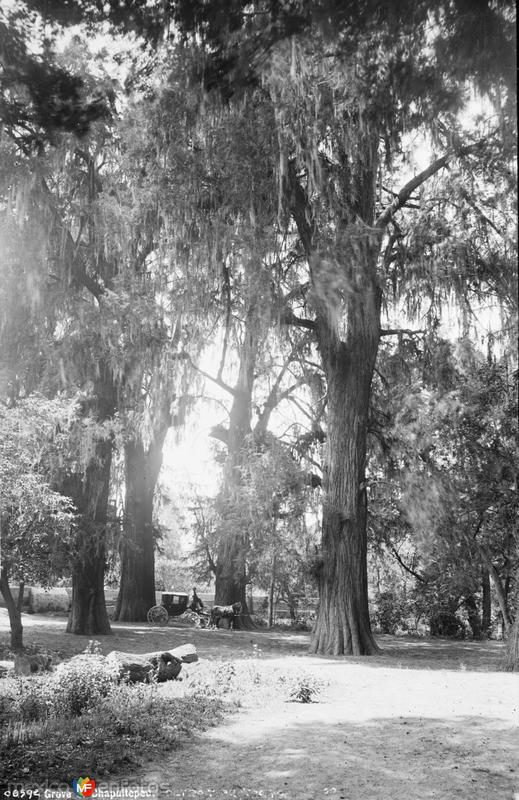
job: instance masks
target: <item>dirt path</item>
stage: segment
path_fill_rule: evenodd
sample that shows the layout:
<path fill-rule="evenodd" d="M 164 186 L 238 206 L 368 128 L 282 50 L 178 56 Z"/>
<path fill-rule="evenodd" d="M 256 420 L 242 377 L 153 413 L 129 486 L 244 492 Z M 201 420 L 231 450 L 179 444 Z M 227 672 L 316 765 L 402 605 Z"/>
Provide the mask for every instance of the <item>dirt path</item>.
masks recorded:
<path fill-rule="evenodd" d="M 165 763 L 139 776 L 140 785 L 157 784 L 160 797 L 201 797 L 250 796 L 247 790 L 292 800 L 315 800 L 329 796 L 354 800 L 448 799 L 469 800 L 512 799 L 519 788 L 519 738 L 517 726 L 518 685 L 516 677 L 499 673 L 487 674 L 441 670 L 379 669 L 309 657 L 304 666 L 331 681 L 320 704 L 279 703 L 260 708 L 245 709 L 222 725 L 203 734 L 186 754 L 173 754 Z M 281 663 L 288 669 L 291 660 L 283 659 Z"/>
<path fill-rule="evenodd" d="M 329 682 L 320 702 L 306 705 L 271 700 L 260 706 L 246 707 L 164 759 L 127 778 L 131 785 L 149 790 L 151 798 L 241 798 L 273 797 L 291 800 L 319 800 L 326 797 L 362 800 L 519 800 L 519 677 L 498 671 L 504 648 L 497 642 L 482 643 L 416 640 L 379 637 L 385 654 L 369 659 L 337 659 L 306 656 L 307 634 L 200 632 L 170 627 L 151 630 L 148 626 L 116 625 L 112 637 L 101 637 L 102 650 L 125 649 L 142 652 L 194 640 L 202 659 L 242 660 L 255 654 L 265 671 L 302 667 Z M 26 639 L 71 653 L 84 649 L 83 637 L 68 637 L 63 634 L 63 620 L 32 617 L 26 625 Z M 114 778 L 108 788 L 117 789 L 128 782 Z"/>

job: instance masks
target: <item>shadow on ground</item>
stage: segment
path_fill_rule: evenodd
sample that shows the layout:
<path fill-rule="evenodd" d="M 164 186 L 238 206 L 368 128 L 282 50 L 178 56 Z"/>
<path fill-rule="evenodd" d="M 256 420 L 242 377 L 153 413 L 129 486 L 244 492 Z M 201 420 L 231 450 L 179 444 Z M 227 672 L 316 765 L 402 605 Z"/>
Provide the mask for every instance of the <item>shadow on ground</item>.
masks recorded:
<path fill-rule="evenodd" d="M 285 655 L 305 657 L 308 653 L 310 634 L 280 631 L 226 631 L 200 630 L 178 626 L 172 623 L 165 626 L 153 626 L 146 624 L 112 623 L 112 635 L 95 637 L 100 643 L 103 654 L 113 650 L 131 651 L 139 653 L 171 648 L 192 641 L 196 646 L 201 658 L 229 658 L 256 655 L 263 658 L 275 658 Z M 491 641 L 479 642 L 438 639 L 414 639 L 380 634 L 376 639 L 382 651 L 380 655 L 369 657 L 347 657 L 347 663 L 359 663 L 371 667 L 389 667 L 425 669 L 460 669 L 472 671 L 500 671 L 504 656 L 504 646 L 502 642 Z M 58 616 L 23 614 L 24 643 L 38 645 L 56 652 L 59 657 L 64 658 L 83 651 L 92 637 L 65 634 L 66 616 Z M 0 642 L 7 646 L 9 627 L 6 609 L 0 609 Z M 339 663 L 344 663 L 345 657 L 338 657 Z"/>
<path fill-rule="evenodd" d="M 115 623 L 112 636 L 97 637 L 104 653 L 114 650 L 144 652 L 169 648 L 193 641 L 202 659 L 240 660 L 254 657 L 262 670 L 308 670 L 328 683 L 322 702 L 304 705 L 269 699 L 247 706 L 218 726 L 195 738 L 186 737 L 185 746 L 169 753 L 160 763 L 141 768 L 139 774 L 118 776 L 100 789 L 132 785 L 150 789 L 149 798 L 196 798 L 203 800 L 245 800 L 273 798 L 291 800 L 319 800 L 330 797 L 339 800 L 452 800 L 511 800 L 519 789 L 517 778 L 519 771 L 516 719 L 519 702 L 517 675 L 498 672 L 503 656 L 503 643 L 413 639 L 388 636 L 377 637 L 383 653 L 373 658 L 340 658 L 307 656 L 310 634 L 266 631 L 239 632 L 196 630 L 171 625 L 160 627 Z M 66 618 L 24 614 L 25 642 L 48 648 L 63 658 L 84 650 L 90 638 L 65 634 Z M 5 644 L 8 640 L 8 619 L 0 609 L 0 636 Z"/>
<path fill-rule="evenodd" d="M 472 716 L 449 720 L 417 717 L 375 718 L 362 722 L 318 720 L 311 713 L 312 709 L 308 706 L 300 709 L 297 721 L 270 730 L 268 735 L 258 726 L 258 736 L 241 741 L 231 737 L 239 728 L 236 721 L 205 736 L 190 749 L 187 759 L 171 758 L 164 770 L 157 770 L 142 776 L 142 785 L 157 785 L 159 797 L 246 798 L 262 792 L 264 797 L 285 797 L 291 800 L 316 800 L 327 797 L 349 800 L 400 800 L 404 798 L 427 800 L 481 800 L 513 798 L 518 786 L 519 759 L 511 726 L 498 719 L 482 719 Z M 204 786 L 200 773 L 211 776 Z M 305 711 L 312 718 L 305 722 Z"/>

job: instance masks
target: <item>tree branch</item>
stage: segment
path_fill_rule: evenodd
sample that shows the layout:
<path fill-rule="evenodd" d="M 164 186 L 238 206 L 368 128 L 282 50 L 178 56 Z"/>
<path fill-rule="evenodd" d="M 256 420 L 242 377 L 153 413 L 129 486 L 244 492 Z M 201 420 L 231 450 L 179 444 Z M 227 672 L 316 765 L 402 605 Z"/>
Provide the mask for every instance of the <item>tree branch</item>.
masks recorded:
<path fill-rule="evenodd" d="M 308 199 L 305 191 L 301 185 L 297 176 L 295 164 L 292 160 L 288 166 L 288 175 L 285 181 L 289 208 L 296 225 L 299 235 L 306 257 L 309 259 L 313 251 L 313 225 L 310 214 Z"/>
<path fill-rule="evenodd" d="M 429 581 L 422 576 L 406 564 L 401 558 L 398 552 L 394 546 L 388 542 L 387 543 L 391 551 L 399 563 L 408 573 L 412 575 L 421 582 L 426 584 Z"/>
<path fill-rule="evenodd" d="M 260 431 L 265 431 L 267 427 L 270 416 L 273 410 L 276 406 L 281 401 L 282 397 L 278 397 L 278 391 L 282 380 L 294 355 L 292 354 L 283 365 L 274 383 L 264 404 L 263 410 L 259 416 L 258 421 L 255 427 L 255 430 Z"/>
<path fill-rule="evenodd" d="M 395 199 L 379 216 L 375 223 L 375 228 L 381 230 L 385 228 L 392 218 L 406 203 L 410 199 L 413 192 L 431 177 L 449 164 L 454 158 L 467 155 L 481 147 L 488 139 L 483 139 L 476 143 L 456 150 L 452 150 L 436 160 L 412 179 L 396 194 Z"/>
<path fill-rule="evenodd" d="M 477 205 L 466 190 L 462 188 L 460 193 L 462 197 L 472 208 L 482 221 L 489 225 L 498 235 L 502 237 L 504 235 L 502 230 L 495 225 L 488 217 Z"/>
<path fill-rule="evenodd" d="M 294 391 L 305 383 L 305 378 L 300 378 L 291 386 L 279 394 L 276 393 L 272 398 L 271 403 L 267 402 L 256 427 L 256 430 L 265 430 L 267 424 L 271 413 L 275 407 L 281 403 L 285 399 L 290 398 L 290 397 Z"/>
<path fill-rule="evenodd" d="M 219 425 L 213 426 L 210 430 L 210 436 L 220 441 L 228 447 L 229 441 L 229 430 L 225 428 L 220 423 Z"/>
<path fill-rule="evenodd" d="M 398 329 L 380 329 L 380 337 L 396 335 L 400 336 L 405 335 L 412 337 L 426 334 L 428 331 L 424 330 Z"/>
<path fill-rule="evenodd" d="M 279 318 L 280 324 L 293 325 L 310 330 L 316 330 L 316 321 L 304 318 L 301 318 L 296 315 L 289 309 L 284 309 L 281 313 Z"/>
<path fill-rule="evenodd" d="M 309 281 L 298 285 L 284 296 L 281 303 L 285 306 L 292 300 L 297 299 L 304 299 L 310 287 Z"/>
<path fill-rule="evenodd" d="M 62 240 L 62 261 L 68 265 L 75 281 L 81 286 L 91 293 L 95 299 L 99 302 L 101 297 L 104 293 L 104 286 L 88 274 L 83 259 L 79 258 L 81 246 L 80 240 L 75 241 L 69 229 L 65 224 L 56 208 L 52 192 L 45 179 L 42 178 L 40 183 L 47 201 L 47 207 L 53 216 L 55 228 L 61 230 Z M 80 225 L 80 232 L 84 226 L 82 218 Z"/>
<path fill-rule="evenodd" d="M 225 330 L 221 357 L 216 379 L 221 380 L 225 364 L 231 325 L 231 291 L 229 270 L 224 261 L 222 267 L 223 286 L 226 305 Z"/>
<path fill-rule="evenodd" d="M 184 352 L 177 354 L 176 358 L 185 358 L 193 369 L 201 375 L 206 378 L 210 380 L 224 390 L 234 397 L 236 396 L 236 392 L 234 388 L 225 383 L 221 378 L 215 377 L 206 372 L 196 365 L 193 361 L 188 353 Z"/>

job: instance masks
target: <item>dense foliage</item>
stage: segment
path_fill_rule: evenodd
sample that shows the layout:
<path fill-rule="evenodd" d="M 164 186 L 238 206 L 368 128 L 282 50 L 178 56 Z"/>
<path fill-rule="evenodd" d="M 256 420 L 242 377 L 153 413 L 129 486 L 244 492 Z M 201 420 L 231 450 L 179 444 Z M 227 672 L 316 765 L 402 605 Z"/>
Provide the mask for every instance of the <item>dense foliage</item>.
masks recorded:
<path fill-rule="evenodd" d="M 516 184 L 512 6 L 508 3 L 425 0 L 398 3 L 290 2 L 120 2 L 27 0 L 0 17 L 1 142 L 0 223 L 3 246 L 0 294 L 0 396 L 3 563 L 11 579 L 49 581 L 53 575 L 71 576 L 74 596 L 69 630 L 79 633 L 109 632 L 103 589 L 107 561 L 121 577 L 116 617 L 142 620 L 154 599 L 158 485 L 166 436 L 210 397 L 220 483 L 216 498 L 195 503 L 195 576 L 214 580 L 217 603 L 241 602 L 246 613 L 250 585 L 269 594 L 271 624 L 275 597 L 284 597 L 294 614 L 301 595 L 320 594 L 312 647 L 315 652 L 367 654 L 377 651 L 370 627 L 368 596 L 383 631 L 424 618 L 434 633 L 456 633 L 466 617 L 474 637 L 490 631 L 489 604 L 498 607 L 504 630 L 512 626 L 516 593 L 517 541 L 512 522 L 514 508 L 516 359 L 509 342 L 517 319 L 514 214 Z M 63 31 L 72 24 L 91 37 L 88 45 Z"/>
<path fill-rule="evenodd" d="M 67 429 L 74 421 L 75 405 L 60 398 L 49 400 L 42 396 L 32 395 L 13 407 L 0 408 L 0 474 L 2 570 L 6 572 L 10 580 L 49 586 L 67 570 L 67 546 L 73 534 L 75 511 L 70 499 L 55 490 L 55 481 L 65 459 L 70 458 L 71 433 Z"/>

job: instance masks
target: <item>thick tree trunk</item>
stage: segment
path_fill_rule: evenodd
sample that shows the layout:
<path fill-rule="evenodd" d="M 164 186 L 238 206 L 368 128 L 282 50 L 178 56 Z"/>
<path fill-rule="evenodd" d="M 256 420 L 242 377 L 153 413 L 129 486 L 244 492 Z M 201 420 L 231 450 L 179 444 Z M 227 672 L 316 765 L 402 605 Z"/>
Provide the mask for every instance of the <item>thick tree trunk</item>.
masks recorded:
<path fill-rule="evenodd" d="M 246 315 L 244 339 L 240 354 L 240 365 L 237 383 L 233 391 L 233 402 L 231 408 L 227 440 L 228 454 L 224 482 L 224 492 L 231 508 L 239 494 L 241 479 L 240 468 L 243 462 L 246 437 L 251 433 L 252 395 L 260 326 L 257 309 L 253 300 Z M 215 605 L 225 605 L 240 602 L 242 606 L 242 615 L 236 619 L 235 629 L 250 629 L 254 627 L 248 610 L 246 594 L 247 582 L 247 557 L 249 549 L 249 541 L 247 531 L 233 531 L 231 522 L 231 528 L 221 540 L 218 548 L 215 578 Z"/>
<path fill-rule="evenodd" d="M 324 481 L 322 536 L 322 566 L 319 577 L 319 606 L 310 649 L 312 653 L 367 655 L 379 652 L 371 631 L 368 606 L 367 563 L 367 497 L 365 475 L 368 417 L 371 386 L 378 348 L 379 332 L 380 297 L 376 283 L 375 266 L 376 252 L 366 254 L 362 272 L 364 285 L 349 299 L 346 315 L 347 333 L 343 342 L 326 318 L 327 308 L 318 315 L 318 338 L 327 380 L 328 394 L 327 442 Z"/>
<path fill-rule="evenodd" d="M 319 606 L 310 652 L 337 655 L 345 654 L 364 655 L 379 652 L 371 631 L 368 608 L 367 565 L 367 499 L 365 481 L 365 471 L 367 420 L 372 371 L 376 350 L 375 343 L 368 347 L 359 342 L 357 348 L 353 350 L 340 343 L 329 362 L 328 387 L 328 429 L 322 539 L 322 567 L 319 578 Z"/>
<path fill-rule="evenodd" d="M 110 441 L 103 440 L 96 445 L 96 458 L 89 464 L 84 485 L 81 476 L 76 476 L 79 487 L 79 497 L 72 495 L 81 513 L 80 534 L 75 558 L 72 570 L 72 599 L 66 632 L 81 635 L 102 635 L 111 633 L 104 595 L 104 580 L 106 556 L 106 544 L 105 540 L 107 517 L 107 508 L 111 465 L 112 445 Z"/>
<path fill-rule="evenodd" d="M 492 610 L 491 601 L 490 578 L 488 570 L 484 566 L 482 569 L 482 630 L 483 636 L 489 636 L 491 627 L 491 616 Z"/>
<path fill-rule="evenodd" d="M 126 494 L 123 527 L 123 537 L 120 545 L 121 567 L 121 578 L 114 618 L 121 621 L 146 621 L 148 609 L 155 605 L 153 510 L 153 496 L 155 484 L 151 488 L 148 473 L 147 457 L 141 441 L 131 441 L 125 444 L 125 472 Z"/>
<path fill-rule="evenodd" d="M 23 626 L 21 616 L 21 611 L 23 600 L 23 584 L 21 584 L 17 602 L 15 601 L 10 589 L 8 581 L 7 567 L 3 565 L 0 574 L 0 589 L 5 602 L 8 613 L 10 624 L 10 646 L 13 651 L 20 651 L 24 649 L 23 640 Z"/>
<path fill-rule="evenodd" d="M 112 633 L 106 607 L 104 589 L 105 557 L 105 544 L 103 540 L 97 537 L 95 533 L 86 532 L 85 540 L 82 544 L 80 552 L 81 558 L 74 566 L 72 574 L 72 598 L 66 633 L 84 635 L 104 635 Z"/>
<path fill-rule="evenodd" d="M 250 617 L 246 595 L 247 582 L 244 570 L 246 553 L 248 546 L 245 535 L 242 541 L 238 536 L 234 535 L 228 537 L 220 543 L 215 580 L 215 605 L 230 605 L 239 601 L 242 606 L 242 614 L 235 619 L 235 630 L 252 629 L 254 626 Z"/>
<path fill-rule="evenodd" d="M 113 436 L 96 439 L 93 452 L 85 471 L 71 476 L 62 488 L 63 493 L 72 498 L 80 515 L 79 534 L 72 569 L 72 601 L 66 632 L 81 635 L 102 635 L 111 633 L 104 593 L 104 579 L 106 564 L 106 531 L 108 519 L 108 506 L 113 445 Z M 85 414 L 94 413 L 97 422 L 102 423 L 112 419 L 116 406 L 117 393 L 111 370 L 102 359 L 98 364 L 93 394 L 85 408 Z"/>
<path fill-rule="evenodd" d="M 507 649 L 505 665 L 505 669 L 508 671 L 519 671 L 519 613 L 518 613 L 510 632 L 507 645 Z"/>
<path fill-rule="evenodd" d="M 464 603 L 467 613 L 468 620 L 472 633 L 473 640 L 481 640 L 483 637 L 481 621 L 475 596 L 471 594 L 464 597 Z"/>
<path fill-rule="evenodd" d="M 169 409 L 161 416 L 147 451 L 140 440 L 131 440 L 125 444 L 125 476 L 126 490 L 123 535 L 120 548 L 121 558 L 121 580 L 114 618 L 121 621 L 145 621 L 149 610 L 155 603 L 153 507 L 155 489 L 162 463 L 162 448 L 170 424 Z"/>
<path fill-rule="evenodd" d="M 107 511 L 112 454 L 112 443 L 109 438 L 97 441 L 94 454 L 87 468 L 85 476 L 79 475 L 74 476 L 72 489 L 66 488 L 66 493 L 72 497 L 81 515 L 80 529 L 72 571 L 72 601 L 66 632 L 81 635 L 100 635 L 112 633 L 106 609 L 104 590 L 104 578 L 106 562 L 106 537 Z"/>
<path fill-rule="evenodd" d="M 498 572 L 492 561 L 491 557 L 486 548 L 480 545 L 479 548 L 484 563 L 488 570 L 489 574 L 492 579 L 497 597 L 502 617 L 505 636 L 509 632 L 512 624 L 511 621 L 507 603 L 507 597 Z"/>
<path fill-rule="evenodd" d="M 268 627 L 272 629 L 274 622 L 274 595 L 276 576 L 276 555 L 274 554 L 272 562 L 270 582 L 269 588 L 268 603 Z"/>
<path fill-rule="evenodd" d="M 351 157 L 338 147 L 341 168 L 337 173 L 337 188 L 342 204 L 336 214 L 334 237 L 318 226 L 322 211 L 314 215 L 312 202 L 294 167 L 288 170 L 286 182 L 287 197 L 310 268 L 311 290 L 309 297 L 315 310 L 315 332 L 327 383 L 327 443 L 323 485 L 322 562 L 318 577 L 319 605 L 310 649 L 312 653 L 365 655 L 379 652 L 371 631 L 368 606 L 367 567 L 367 496 L 365 480 L 366 446 L 370 393 L 380 334 L 381 290 L 376 272 L 385 222 L 374 224 L 379 135 L 367 127 L 355 143 Z"/>

